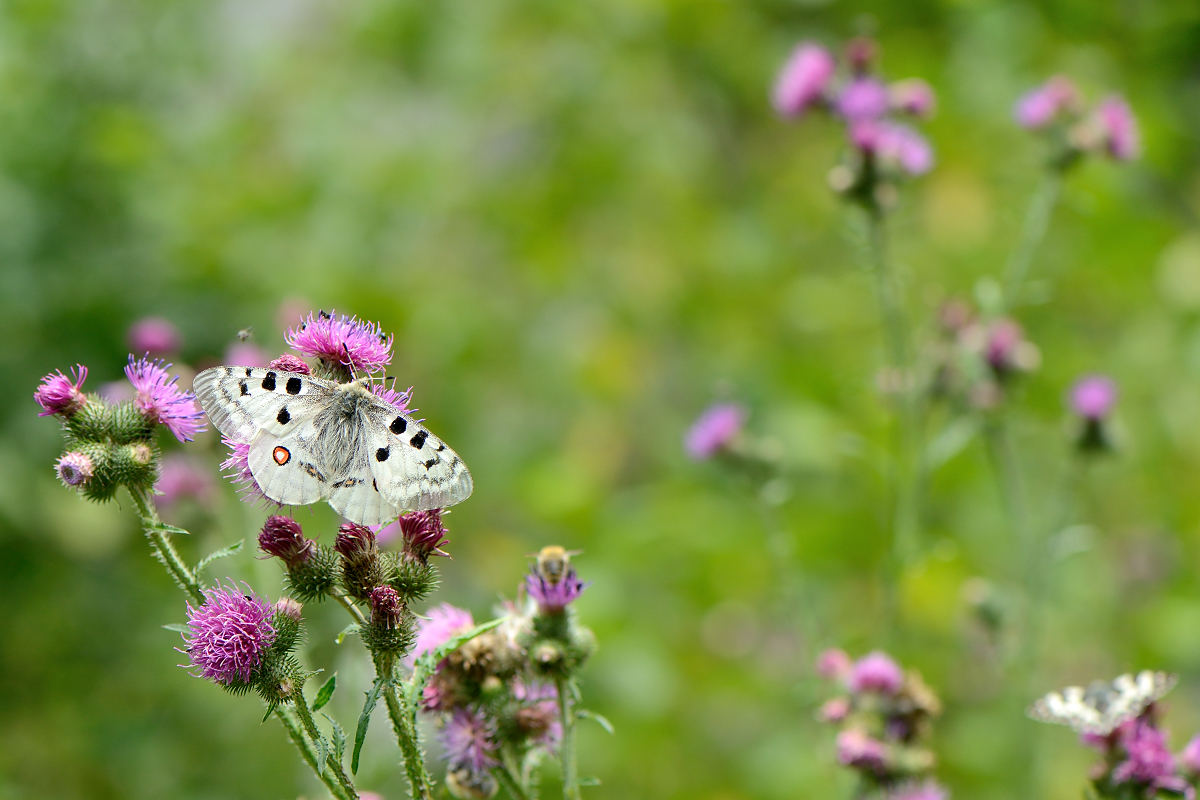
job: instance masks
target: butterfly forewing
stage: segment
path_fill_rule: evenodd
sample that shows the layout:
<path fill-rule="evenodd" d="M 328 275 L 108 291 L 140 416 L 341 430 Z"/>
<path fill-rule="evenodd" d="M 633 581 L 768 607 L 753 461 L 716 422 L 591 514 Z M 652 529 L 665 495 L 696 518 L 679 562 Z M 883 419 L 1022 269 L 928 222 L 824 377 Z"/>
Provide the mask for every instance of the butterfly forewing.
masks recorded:
<path fill-rule="evenodd" d="M 1152 703 L 1160 699 L 1175 685 L 1177 677 L 1168 673 L 1145 670 L 1135 676 L 1128 674 L 1120 676 L 1110 683 L 1097 682 L 1086 688 L 1076 686 L 1068 687 L 1059 692 L 1052 692 L 1034 702 L 1028 710 L 1029 716 L 1040 721 L 1066 725 L 1080 733 L 1106 736 L 1123 723 L 1138 716 Z"/>
<path fill-rule="evenodd" d="M 473 485 L 470 474 L 460 457 L 419 422 L 382 401 L 370 408 L 369 415 L 373 423 L 370 427 L 369 463 L 378 490 L 386 500 L 401 510 L 414 511 L 448 507 L 464 500 L 472 493 Z"/>

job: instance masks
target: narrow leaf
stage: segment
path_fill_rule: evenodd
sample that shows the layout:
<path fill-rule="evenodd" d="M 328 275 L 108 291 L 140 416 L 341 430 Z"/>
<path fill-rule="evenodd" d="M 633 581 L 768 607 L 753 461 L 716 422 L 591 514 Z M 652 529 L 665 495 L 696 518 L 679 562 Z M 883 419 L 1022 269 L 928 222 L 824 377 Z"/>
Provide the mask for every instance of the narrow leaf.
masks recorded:
<path fill-rule="evenodd" d="M 360 626 L 356 623 L 351 623 L 339 633 L 336 639 L 336 643 L 340 645 L 348 635 L 357 634 L 360 630 Z"/>
<path fill-rule="evenodd" d="M 615 730 L 610 721 L 604 716 L 585 709 L 580 709 L 577 713 L 578 718 L 594 720 L 598 724 L 606 731 L 610 734 L 614 734 Z"/>
<path fill-rule="evenodd" d="M 384 685 L 383 678 L 377 678 L 371 690 L 366 693 L 366 700 L 359 718 L 356 732 L 351 764 L 352 773 L 356 774 L 361 750 L 369 724 L 370 716 L 378 700 Z"/>
<path fill-rule="evenodd" d="M 592 776 L 580 776 L 577 780 L 578 786 L 601 786 L 600 778 Z"/>
<path fill-rule="evenodd" d="M 344 757 L 345 746 L 347 742 L 347 737 L 344 730 L 336 720 L 326 714 L 322 713 L 322 716 L 326 718 L 332 726 L 333 732 L 333 741 L 335 753 L 338 762 L 341 764 Z"/>
<path fill-rule="evenodd" d="M 184 529 L 162 523 L 151 526 L 152 529 L 169 534 L 186 535 L 190 536 L 190 532 Z"/>
<path fill-rule="evenodd" d="M 450 639 L 442 645 L 421 655 L 416 661 L 413 673 L 406 688 L 405 695 L 410 707 L 415 707 L 423 692 L 426 684 L 435 671 L 438 664 L 449 654 L 464 643 L 498 626 L 505 620 L 501 617 L 484 623 Z"/>
<path fill-rule="evenodd" d="M 244 538 L 230 546 L 217 550 L 202 558 L 195 568 L 194 572 L 198 574 L 209 564 L 217 559 L 233 555 L 241 549 L 244 543 Z"/>
<path fill-rule="evenodd" d="M 259 724 L 264 724 L 272 715 L 275 711 L 277 704 L 273 703 L 269 703 L 268 707 L 261 723 Z"/>
<path fill-rule="evenodd" d="M 317 711 L 329 703 L 334 693 L 337 683 L 337 674 L 335 671 L 322 686 L 318 692 L 312 704 L 312 710 Z"/>
<path fill-rule="evenodd" d="M 186 624 L 182 623 L 176 623 L 160 626 L 164 629 L 180 633 L 185 633 L 189 630 Z"/>
<path fill-rule="evenodd" d="M 319 768 L 319 774 L 324 774 L 327 767 L 327 756 L 328 746 L 324 735 L 318 735 L 316 741 L 318 749 L 317 763 Z"/>

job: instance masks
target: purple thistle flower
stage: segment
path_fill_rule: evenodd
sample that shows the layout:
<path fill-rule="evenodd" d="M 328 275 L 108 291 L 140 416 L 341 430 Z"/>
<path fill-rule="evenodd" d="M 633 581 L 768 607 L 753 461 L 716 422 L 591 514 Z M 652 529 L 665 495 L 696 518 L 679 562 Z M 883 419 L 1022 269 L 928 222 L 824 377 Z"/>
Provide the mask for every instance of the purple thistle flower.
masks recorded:
<path fill-rule="evenodd" d="M 147 317 L 130 326 L 127 336 L 128 343 L 131 350 L 159 356 L 178 353 L 182 343 L 182 338 L 177 328 L 168 320 L 157 317 Z"/>
<path fill-rule="evenodd" d="M 355 523 L 345 523 L 340 526 L 335 540 L 334 549 L 348 561 L 354 562 L 372 558 L 377 554 L 377 549 L 374 532 L 365 526 Z"/>
<path fill-rule="evenodd" d="M 1089 375 L 1081 378 L 1075 383 L 1070 392 L 1070 408 L 1076 414 L 1088 420 L 1098 421 L 1108 416 L 1117 400 L 1117 387 L 1112 379 L 1103 375 Z"/>
<path fill-rule="evenodd" d="M 884 743 L 872 738 L 862 730 L 855 728 L 850 728 L 840 732 L 836 738 L 837 758 L 840 763 L 846 766 L 881 773 L 887 769 L 888 749 Z"/>
<path fill-rule="evenodd" d="M 1180 763 L 1185 770 L 1193 774 L 1200 774 L 1200 734 L 1197 734 L 1190 740 L 1179 755 L 1179 759 Z"/>
<path fill-rule="evenodd" d="M 434 555 L 449 557 L 441 546 L 448 544 L 447 531 L 442 522 L 442 512 L 439 508 L 434 510 L 413 512 L 401 516 L 394 524 L 403 538 L 406 552 L 422 560 Z"/>
<path fill-rule="evenodd" d="M 415 642 L 412 650 L 407 659 L 410 662 L 427 652 L 432 652 L 458 634 L 466 632 L 475 626 L 471 612 L 452 606 L 446 602 L 427 610 L 427 618 L 419 620 Z"/>
<path fill-rule="evenodd" d="M 250 445 L 222 436 L 222 443 L 230 448 L 230 454 L 218 467 L 238 489 L 243 501 L 253 503 L 261 499 L 265 499 L 279 507 L 281 503 L 268 499 L 253 476 L 248 463 Z"/>
<path fill-rule="evenodd" d="M 874 651 L 855 662 L 846 680 L 847 687 L 851 692 L 858 693 L 871 691 L 894 695 L 900 691 L 904 682 L 904 675 L 902 669 L 892 658 L 882 651 Z"/>
<path fill-rule="evenodd" d="M 381 383 L 371 385 L 371 389 L 374 394 L 393 406 L 401 413 L 412 415 L 417 409 L 409 407 L 412 397 L 413 391 L 413 387 L 409 387 L 406 391 L 398 392 L 394 388 L 387 388 Z"/>
<path fill-rule="evenodd" d="M 151 361 L 148 357 L 136 360 L 131 354 L 125 372 L 136 392 L 134 403 L 138 410 L 152 423 L 165 425 L 181 441 L 192 441 L 196 433 L 204 429 L 204 414 L 197 405 L 195 395 L 190 392 L 183 392 L 175 385 L 179 377 L 169 378 L 167 370 L 172 366 L 161 361 Z"/>
<path fill-rule="evenodd" d="M 554 614 L 561 613 L 565 607 L 578 598 L 590 583 L 585 583 L 577 577 L 575 570 L 571 568 L 556 582 L 549 581 L 535 569 L 526 577 L 525 586 L 529 596 L 536 601 L 542 614 Z"/>
<path fill-rule="evenodd" d="M 846 679 L 853 667 L 853 661 L 846 652 L 838 648 L 830 648 L 819 654 L 816 664 L 817 673 L 824 679 Z"/>
<path fill-rule="evenodd" d="M 890 107 L 896 111 L 914 116 L 922 119 L 927 118 L 933 114 L 936 104 L 936 98 L 932 88 L 924 79 L 914 78 L 894 82 L 888 89 Z"/>
<path fill-rule="evenodd" d="M 1127 102 L 1118 95 L 1112 95 L 1102 100 L 1095 113 L 1097 124 L 1102 134 L 1104 144 L 1109 155 L 1114 159 L 1120 161 L 1128 161 L 1137 158 L 1140 152 L 1140 138 L 1136 120 Z"/>
<path fill-rule="evenodd" d="M 523 705 L 515 715 L 518 724 L 524 733 L 535 743 L 544 747 L 552 753 L 556 752 L 562 737 L 562 730 L 557 702 L 558 694 L 553 684 L 537 682 L 529 683 L 517 678 L 512 685 L 513 696 Z"/>
<path fill-rule="evenodd" d="M 875 125 L 869 121 L 856 123 L 856 127 L 869 127 L 874 125 L 875 129 L 871 148 L 863 147 L 861 149 L 873 149 L 883 161 L 897 166 L 909 174 L 915 176 L 927 173 L 933 166 L 933 151 L 927 140 L 915 130 L 908 126 L 894 123 L 882 123 Z"/>
<path fill-rule="evenodd" d="M 949 792 L 943 787 L 931 779 L 921 781 L 910 781 L 903 783 L 888 791 L 884 796 L 884 800 L 948 800 Z"/>
<path fill-rule="evenodd" d="M 1019 367 L 1019 351 L 1024 341 L 1024 335 L 1022 327 L 1016 321 L 1006 318 L 995 320 L 988 331 L 985 349 L 985 358 L 989 365 L 997 372 L 1005 372 Z"/>
<path fill-rule="evenodd" d="M 289 347 L 305 355 L 348 366 L 355 372 L 375 373 L 391 362 L 392 335 L 385 336 L 378 325 L 360 321 L 356 317 L 336 316 L 321 312 L 315 316 L 311 314 L 296 328 L 288 330 L 285 338 Z"/>
<path fill-rule="evenodd" d="M 1077 112 L 1080 104 L 1080 94 L 1074 83 L 1064 76 L 1053 76 L 1043 84 L 1028 92 L 1019 99 L 1014 108 L 1014 116 L 1018 124 L 1026 129 L 1037 130 L 1044 128 L 1054 122 L 1065 112 Z"/>
<path fill-rule="evenodd" d="M 280 371 L 292 372 L 307 375 L 311 374 L 311 369 L 309 365 L 299 358 L 290 354 L 284 354 L 266 364 L 267 368 Z"/>
<path fill-rule="evenodd" d="M 206 601 L 198 609 L 188 605 L 188 631 L 183 634 L 187 646 L 185 651 L 189 656 L 196 675 L 227 686 L 237 683 L 249 683 L 262 663 L 266 651 L 274 640 L 275 632 L 269 621 L 272 614 L 272 608 L 243 583 L 244 592 L 235 584 L 226 589 L 220 586 L 204 591 Z"/>
<path fill-rule="evenodd" d="M 847 120 L 851 122 L 868 119 L 879 119 L 887 113 L 889 105 L 888 90 L 881 81 L 871 77 L 859 77 L 850 82 L 842 91 L 836 101 L 837 112 Z"/>
<path fill-rule="evenodd" d="M 500 764 L 494 755 L 499 745 L 494 741 L 495 731 L 495 724 L 484 716 L 481 711 L 458 708 L 439 734 L 439 739 L 444 749 L 442 757 L 456 767 L 466 767 L 479 774 Z"/>
<path fill-rule="evenodd" d="M 55 466 L 56 473 L 60 480 L 68 487 L 74 488 L 84 485 L 94 474 L 94 465 L 89 456 L 80 452 L 68 452 L 59 459 Z"/>
<path fill-rule="evenodd" d="M 273 515 L 266 520 L 258 539 L 261 551 L 284 561 L 290 569 L 306 562 L 311 556 L 316 546 L 314 542 L 305 538 L 300 524 L 290 517 Z"/>
<path fill-rule="evenodd" d="M 88 374 L 88 368 L 82 365 L 76 365 L 72 370 L 72 378 L 68 378 L 59 371 L 45 376 L 34 394 L 34 399 L 43 409 L 38 416 L 57 414 L 70 417 L 84 406 L 86 399 L 81 387 Z"/>
<path fill-rule="evenodd" d="M 836 63 L 832 54 L 821 46 L 806 41 L 795 48 L 777 77 L 772 96 L 773 105 L 779 115 L 789 118 L 798 118 L 807 109 L 822 100 L 836 69 Z"/>
<path fill-rule="evenodd" d="M 725 448 L 740 434 L 746 418 L 746 412 L 740 405 L 730 403 L 711 406 L 699 416 L 687 433 L 685 439 L 685 448 L 689 456 L 694 460 L 706 460 Z"/>
<path fill-rule="evenodd" d="M 371 612 L 371 621 L 373 625 L 391 629 L 398 627 L 401 623 L 403 608 L 403 603 L 398 593 L 390 585 L 383 585 L 372 590 L 369 597 Z"/>
<path fill-rule="evenodd" d="M 1157 785 L 1160 780 L 1174 775 L 1175 761 L 1167 746 L 1163 732 L 1142 720 L 1138 720 L 1122 732 L 1121 743 L 1127 757 L 1113 769 L 1112 780 L 1117 784 L 1130 782 L 1149 785 Z"/>
<path fill-rule="evenodd" d="M 175 453 L 163 458 L 161 473 L 154 487 L 161 498 L 161 504 L 169 505 L 185 497 L 192 497 L 203 504 L 211 499 L 215 490 L 214 483 L 208 471 L 200 468 L 191 457 Z"/>
<path fill-rule="evenodd" d="M 851 709 L 850 701 L 846 697 L 831 698 L 823 704 L 817 713 L 817 717 L 820 721 L 833 723 L 841 721 L 847 717 Z"/>

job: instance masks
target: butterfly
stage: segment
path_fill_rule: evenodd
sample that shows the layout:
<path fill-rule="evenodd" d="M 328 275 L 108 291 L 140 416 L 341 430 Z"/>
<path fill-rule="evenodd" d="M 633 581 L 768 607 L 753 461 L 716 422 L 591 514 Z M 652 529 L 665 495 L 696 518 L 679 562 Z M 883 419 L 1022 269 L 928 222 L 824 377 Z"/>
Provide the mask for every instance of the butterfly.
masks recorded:
<path fill-rule="evenodd" d="M 308 505 L 324 499 L 347 520 L 373 526 L 396 518 L 400 512 L 445 508 L 465 500 L 473 490 L 472 476 L 459 456 L 418 422 L 372 392 L 367 378 L 341 384 L 296 372 L 220 365 L 203 371 L 194 380 L 195 395 L 216 428 L 232 441 L 249 444 L 248 467 L 263 495 L 283 505 Z"/>
<path fill-rule="evenodd" d="M 1107 736 L 1123 723 L 1139 716 L 1152 703 L 1160 699 L 1172 689 L 1177 681 L 1177 676 L 1145 669 L 1136 675 L 1124 674 L 1109 683 L 1097 681 L 1085 688 L 1077 686 L 1068 687 L 1059 692 L 1051 692 L 1033 703 L 1026 712 L 1031 718 L 1040 721 L 1067 725 L 1079 733 Z"/>

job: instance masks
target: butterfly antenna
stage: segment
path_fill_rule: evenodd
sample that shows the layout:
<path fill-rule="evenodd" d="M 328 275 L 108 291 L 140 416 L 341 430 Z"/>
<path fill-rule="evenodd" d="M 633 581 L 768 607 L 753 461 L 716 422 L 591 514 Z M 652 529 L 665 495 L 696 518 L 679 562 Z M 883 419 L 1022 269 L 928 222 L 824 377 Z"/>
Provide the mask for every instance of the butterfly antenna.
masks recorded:
<path fill-rule="evenodd" d="M 345 363 L 349 368 L 352 374 L 352 380 L 356 381 L 358 380 L 356 372 L 354 368 L 353 361 L 351 357 L 347 346 L 345 342 L 343 342 L 343 349 L 345 356 Z"/>

